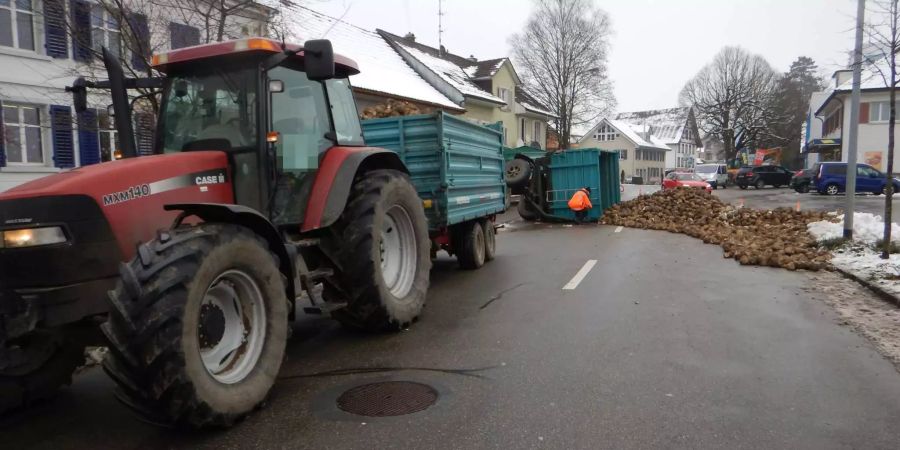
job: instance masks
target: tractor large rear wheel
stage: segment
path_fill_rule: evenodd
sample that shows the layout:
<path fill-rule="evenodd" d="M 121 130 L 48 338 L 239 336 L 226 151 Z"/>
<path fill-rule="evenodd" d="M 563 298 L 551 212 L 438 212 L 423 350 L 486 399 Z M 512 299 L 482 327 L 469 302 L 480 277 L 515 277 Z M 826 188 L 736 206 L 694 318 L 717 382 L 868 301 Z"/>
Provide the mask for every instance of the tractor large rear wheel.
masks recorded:
<path fill-rule="evenodd" d="M 346 326 L 370 331 L 398 330 L 409 326 L 420 314 L 425 302 L 431 265 L 429 234 L 422 202 L 405 173 L 393 170 L 375 170 L 367 173 L 354 184 L 349 201 L 341 218 L 334 226 L 340 266 L 340 278 L 347 306 L 334 312 L 334 317 Z M 331 292 L 326 289 L 326 297 Z"/>
<path fill-rule="evenodd" d="M 248 229 L 236 225 L 203 224 L 161 233 L 158 238 L 140 247 L 137 256 L 121 269 L 121 280 L 111 295 L 110 319 L 102 328 L 110 343 L 110 354 L 104 362 L 104 369 L 118 384 L 117 397 L 150 422 L 192 427 L 229 426 L 262 404 L 274 383 L 283 359 L 287 336 L 288 303 L 283 278 L 277 262 L 264 241 Z"/>

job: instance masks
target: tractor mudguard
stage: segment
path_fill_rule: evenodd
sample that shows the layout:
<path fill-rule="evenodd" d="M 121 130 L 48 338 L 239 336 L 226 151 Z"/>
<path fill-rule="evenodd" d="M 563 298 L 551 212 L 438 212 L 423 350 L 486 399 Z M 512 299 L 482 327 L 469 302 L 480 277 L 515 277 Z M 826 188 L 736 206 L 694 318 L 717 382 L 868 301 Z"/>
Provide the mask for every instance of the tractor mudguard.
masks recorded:
<path fill-rule="evenodd" d="M 302 227 L 303 232 L 310 231 L 330 226 L 341 216 L 348 200 L 351 188 L 358 173 L 381 169 L 393 169 L 408 174 L 409 172 L 397 154 L 389 150 L 372 147 L 332 147 L 326 154 L 316 175 Z"/>
<path fill-rule="evenodd" d="M 288 299 L 294 299 L 296 292 L 294 281 L 295 268 L 294 263 L 294 257 L 289 250 L 276 227 L 270 220 L 255 210 L 246 206 L 231 204 L 204 203 L 165 204 L 164 209 L 168 211 L 183 211 L 183 217 L 195 216 L 206 222 L 230 223 L 244 226 L 265 239 L 268 243 L 270 248 L 278 257 L 280 261 L 279 268 L 286 278 L 286 284 Z"/>

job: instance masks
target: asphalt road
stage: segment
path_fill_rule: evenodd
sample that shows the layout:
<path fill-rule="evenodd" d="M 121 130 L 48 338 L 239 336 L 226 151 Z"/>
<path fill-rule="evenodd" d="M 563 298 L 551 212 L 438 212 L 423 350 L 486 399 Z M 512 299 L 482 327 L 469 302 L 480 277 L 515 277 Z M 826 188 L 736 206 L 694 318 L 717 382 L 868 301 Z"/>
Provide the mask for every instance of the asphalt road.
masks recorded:
<path fill-rule="evenodd" d="M 763 209 L 782 207 L 795 208 L 799 200 L 801 209 L 810 209 L 832 211 L 845 209 L 846 196 L 842 194 L 835 196 L 822 195 L 817 193 L 811 193 L 801 194 L 789 188 L 775 188 L 769 186 L 759 190 L 752 188 L 742 190 L 736 187 L 731 187 L 714 191 L 722 200 L 738 205 L 742 200 L 747 207 Z M 860 194 L 855 197 L 855 211 L 860 212 L 867 212 L 883 216 L 885 201 L 884 195 Z M 897 222 L 900 215 L 900 195 L 895 195 L 891 204 L 895 213 L 892 222 Z"/>
<path fill-rule="evenodd" d="M 99 370 L 86 371 L 57 400 L 1 420 L 0 439 L 4 448 L 100 448 L 107 449 L 172 448 L 420 448 L 895 448 L 900 440 L 900 373 L 863 338 L 837 323 L 837 315 L 810 291 L 810 275 L 769 268 L 745 267 L 721 257 L 721 249 L 678 234 L 597 226 L 530 225 L 511 223 L 498 238 L 498 258 L 477 272 L 459 271 L 452 259 L 440 259 L 434 268 L 428 306 L 422 319 L 409 330 L 395 334 L 371 335 L 350 333 L 325 318 L 305 317 L 296 323 L 281 378 L 268 405 L 232 430 L 197 433 L 178 432 L 142 424 L 112 399 L 111 384 Z M 435 406 L 411 415 L 376 419 L 350 415 L 337 409 L 334 399 L 348 388 L 379 380 L 409 380 L 430 384 L 441 394 Z M 590 259 L 597 263 L 572 290 L 562 290 Z"/>

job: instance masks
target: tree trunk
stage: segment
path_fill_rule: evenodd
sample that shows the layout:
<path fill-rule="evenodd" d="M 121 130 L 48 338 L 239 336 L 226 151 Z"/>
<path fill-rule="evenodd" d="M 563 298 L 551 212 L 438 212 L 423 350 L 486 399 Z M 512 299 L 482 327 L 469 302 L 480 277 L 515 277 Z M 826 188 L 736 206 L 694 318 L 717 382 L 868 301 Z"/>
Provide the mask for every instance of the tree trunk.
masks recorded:
<path fill-rule="evenodd" d="M 892 52 L 890 57 L 891 63 L 891 77 L 890 98 L 889 102 L 890 108 L 888 136 L 887 167 L 885 173 L 885 185 L 886 189 L 885 196 L 884 225 L 882 259 L 888 259 L 890 254 L 891 242 L 892 214 L 893 180 L 893 169 L 895 138 L 896 106 L 895 107 L 897 76 L 895 63 L 897 54 Z"/>

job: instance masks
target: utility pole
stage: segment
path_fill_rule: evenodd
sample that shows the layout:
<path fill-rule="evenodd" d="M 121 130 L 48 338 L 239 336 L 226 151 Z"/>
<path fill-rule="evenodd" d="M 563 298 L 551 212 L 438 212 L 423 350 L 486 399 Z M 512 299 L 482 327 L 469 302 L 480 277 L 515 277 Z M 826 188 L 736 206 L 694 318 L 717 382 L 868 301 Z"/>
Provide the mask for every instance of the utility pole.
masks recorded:
<path fill-rule="evenodd" d="M 438 13 L 439 23 L 438 34 L 439 32 L 439 51 L 441 52 L 441 56 L 443 56 L 444 48 L 442 44 L 442 35 L 444 30 L 442 27 L 442 18 L 444 14 L 442 7 L 442 0 L 438 0 L 439 9 Z"/>
<path fill-rule="evenodd" d="M 846 197 L 843 236 L 847 239 L 853 239 L 853 219 L 855 208 L 856 180 L 857 176 L 857 157 L 860 101 L 862 50 L 864 23 L 865 0 L 858 0 L 855 45 L 853 59 L 853 72 L 849 131 L 846 185 L 845 193 Z"/>

